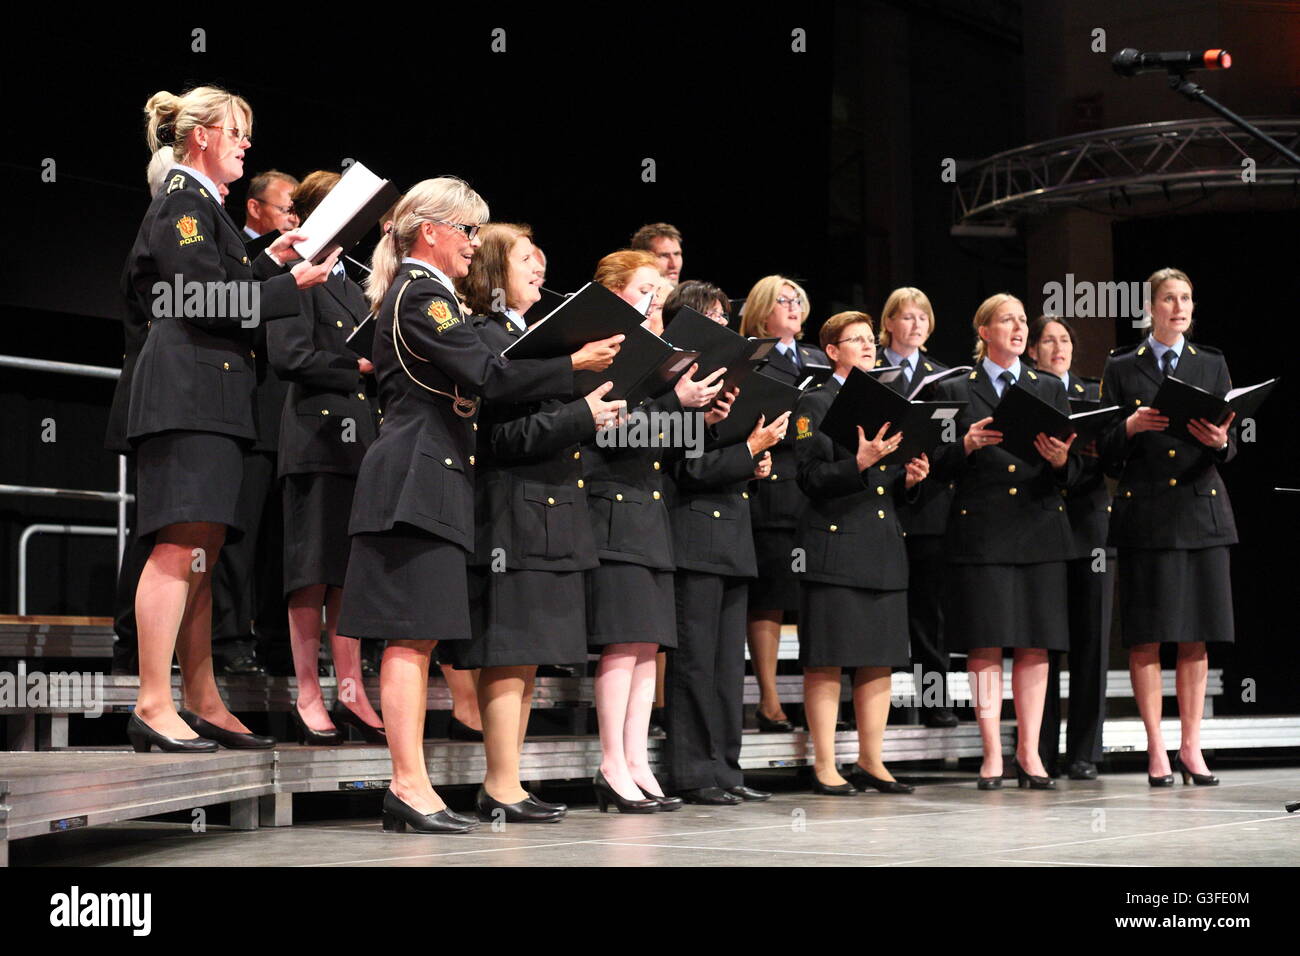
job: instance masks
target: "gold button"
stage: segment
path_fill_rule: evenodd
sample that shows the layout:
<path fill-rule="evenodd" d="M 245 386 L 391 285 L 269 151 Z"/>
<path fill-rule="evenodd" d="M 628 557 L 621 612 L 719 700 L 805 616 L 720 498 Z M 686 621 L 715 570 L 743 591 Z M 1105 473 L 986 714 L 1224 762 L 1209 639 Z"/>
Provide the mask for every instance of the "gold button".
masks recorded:
<path fill-rule="evenodd" d="M 472 423 L 472 430 L 477 431 L 478 427 L 477 423 Z"/>
<path fill-rule="evenodd" d="M 223 365 L 223 369 L 228 370 L 230 369 L 230 365 L 229 362 L 224 362 Z"/>
<path fill-rule="evenodd" d="M 250 350 L 249 354 L 251 358 L 256 358 L 256 356 L 255 351 L 251 350 Z"/>
<path fill-rule="evenodd" d="M 476 464 L 476 459 L 474 455 L 470 455 L 472 456 L 469 456 L 469 462 L 472 466 Z"/>
<path fill-rule="evenodd" d="M 329 415 L 330 413 L 328 409 L 322 409 L 321 411 L 322 415 Z"/>
<path fill-rule="evenodd" d="M 902 537 L 906 538 L 907 536 L 907 532 L 903 531 L 902 533 Z"/>
<path fill-rule="evenodd" d="M 1013 474 L 1016 470 L 1016 464 L 1008 464 L 1008 472 Z"/>
<path fill-rule="evenodd" d="M 660 491 L 654 491 L 652 494 L 654 500 L 660 500 L 661 496 Z"/>
<path fill-rule="evenodd" d="M 1172 448 L 1168 450 L 1168 457 L 1172 458 L 1176 457 L 1176 450 Z"/>
<path fill-rule="evenodd" d="M 886 515 L 884 511 L 880 509 L 877 513 L 880 519 L 884 519 Z"/>
<path fill-rule="evenodd" d="M 714 518 L 720 518 L 721 516 L 719 511 L 715 510 L 712 514 Z"/>
<path fill-rule="evenodd" d="M 453 464 L 453 460 L 450 458 L 445 458 L 443 463 L 447 466 L 451 466 Z"/>
<path fill-rule="evenodd" d="M 661 465 L 659 461 L 655 461 L 654 460 L 653 465 L 654 470 L 660 470 Z"/>
<path fill-rule="evenodd" d="M 949 482 L 948 486 L 950 490 L 951 490 L 955 489 L 956 481 L 951 481 L 953 482 Z"/>
<path fill-rule="evenodd" d="M 582 488 L 584 487 L 584 483 L 583 479 L 578 479 L 577 482 L 577 487 Z"/>
<path fill-rule="evenodd" d="M 1107 505 L 1106 509 L 1107 513 L 1111 513 L 1112 511 L 1112 507 L 1111 505 Z"/>
<path fill-rule="evenodd" d="M 968 514 L 967 510 L 965 509 L 961 509 L 960 511 L 960 515 L 964 516 Z"/>
<path fill-rule="evenodd" d="M 658 437 L 659 441 L 664 439 L 664 435 L 663 431 L 658 433 Z"/>
<path fill-rule="evenodd" d="M 1217 489 L 1211 489 L 1210 493 L 1212 497 L 1213 496 L 1217 496 Z"/>
<path fill-rule="evenodd" d="M 1059 506 L 1058 504 L 1058 511 L 1062 511 L 1063 513 L 1064 509 L 1063 506 Z"/>
<path fill-rule="evenodd" d="M 885 471 L 887 466 L 885 465 L 880 465 L 878 470 Z"/>
<path fill-rule="evenodd" d="M 1126 490 L 1124 494 L 1126 498 L 1131 498 L 1132 496 L 1132 492 L 1128 490 Z"/>
<path fill-rule="evenodd" d="M 249 261 L 247 256 L 246 255 L 241 257 L 241 260 L 243 264 L 247 265 Z"/>
<path fill-rule="evenodd" d="M 778 475 L 774 473 L 770 476 L 770 480 L 774 481 L 778 479 Z"/>
<path fill-rule="evenodd" d="M 622 501 L 624 496 L 620 493 L 616 493 L 615 499 L 618 501 Z"/>
<path fill-rule="evenodd" d="M 1013 486 L 1008 489 L 1008 493 L 1013 496 L 1018 493 L 1018 489 Z"/>
<path fill-rule="evenodd" d="M 343 324 L 341 320 L 336 320 L 336 326 L 340 328 L 344 325 Z"/>
<path fill-rule="evenodd" d="M 833 524 L 829 526 L 829 531 L 834 532 L 838 530 L 838 526 Z"/>
<path fill-rule="evenodd" d="M 742 492 L 742 498 L 747 500 L 749 497 L 748 492 Z"/>
<path fill-rule="evenodd" d="M 1142 401 L 1140 398 L 1136 399 L 1135 400 L 1135 405 L 1140 406 L 1142 405 Z"/>
<path fill-rule="evenodd" d="M 358 393 L 358 398 L 362 400 L 365 400 L 365 394 L 363 393 Z"/>
<path fill-rule="evenodd" d="M 547 500 L 547 504 L 550 505 L 554 505 L 556 500 L 552 497 L 548 497 Z"/>
<path fill-rule="evenodd" d="M 580 459 L 580 451 L 575 451 L 573 454 L 573 458 L 576 460 Z"/>
<path fill-rule="evenodd" d="M 1177 484 L 1177 478 L 1170 478 L 1168 482 L 1170 487 L 1175 487 Z"/>
<path fill-rule="evenodd" d="M 885 495 L 885 489 L 881 486 L 877 486 L 876 491 L 877 495 Z"/>

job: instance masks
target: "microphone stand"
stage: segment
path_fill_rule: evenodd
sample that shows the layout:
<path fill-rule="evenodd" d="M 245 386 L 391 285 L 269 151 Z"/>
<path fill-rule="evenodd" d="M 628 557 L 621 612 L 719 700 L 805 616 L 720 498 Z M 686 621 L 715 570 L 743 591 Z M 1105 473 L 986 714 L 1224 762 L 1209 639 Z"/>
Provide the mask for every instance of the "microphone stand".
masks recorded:
<path fill-rule="evenodd" d="M 1168 77 L 1169 87 L 1193 101 L 1199 102 L 1220 115 L 1252 137 L 1268 145 L 1296 168 L 1300 170 L 1300 156 L 1271 137 L 1242 117 L 1208 95 L 1201 86 L 1176 69 L 1170 68 Z"/>

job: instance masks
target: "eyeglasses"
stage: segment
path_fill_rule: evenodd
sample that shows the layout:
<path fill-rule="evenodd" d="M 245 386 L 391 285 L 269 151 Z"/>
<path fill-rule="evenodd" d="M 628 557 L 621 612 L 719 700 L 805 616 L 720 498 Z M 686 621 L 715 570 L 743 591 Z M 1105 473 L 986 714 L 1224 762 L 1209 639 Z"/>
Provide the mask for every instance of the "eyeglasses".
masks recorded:
<path fill-rule="evenodd" d="M 473 225 L 437 220 L 435 222 L 441 224 L 446 225 L 462 233 L 466 239 L 471 240 L 475 238 L 481 227 L 476 224 Z"/>
<path fill-rule="evenodd" d="M 214 129 L 222 131 L 233 138 L 236 142 L 243 141 L 247 141 L 251 147 L 251 132 L 238 128 L 232 128 L 215 125 L 208 125 L 204 128 Z"/>
<path fill-rule="evenodd" d="M 793 297 L 778 296 L 775 300 L 777 304 L 784 306 L 801 306 L 805 300 L 800 296 L 797 295 Z"/>
<path fill-rule="evenodd" d="M 705 313 L 706 317 L 714 320 L 725 321 L 729 318 L 727 313 L 719 308 Z"/>
<path fill-rule="evenodd" d="M 833 344 L 839 345 L 846 344 L 855 344 L 862 347 L 873 346 L 876 344 L 874 339 L 869 339 L 861 335 L 855 336 L 840 340 Z"/>
<path fill-rule="evenodd" d="M 251 197 L 256 201 L 272 207 L 284 215 L 289 215 L 294 214 L 295 210 L 293 206 L 284 206 L 265 200 L 260 197 Z"/>

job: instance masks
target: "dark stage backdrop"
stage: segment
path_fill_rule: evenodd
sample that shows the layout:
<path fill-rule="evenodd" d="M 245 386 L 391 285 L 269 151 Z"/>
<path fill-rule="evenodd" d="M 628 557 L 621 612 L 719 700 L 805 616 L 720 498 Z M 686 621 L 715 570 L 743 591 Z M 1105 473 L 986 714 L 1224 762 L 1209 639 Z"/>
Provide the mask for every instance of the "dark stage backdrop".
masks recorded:
<path fill-rule="evenodd" d="M 1190 338 L 1223 350 L 1235 387 L 1280 377 L 1279 388 L 1257 414 L 1256 442 L 1243 444 L 1235 460 L 1223 468 L 1242 542 L 1232 550 L 1232 575 L 1237 633 L 1235 647 L 1211 649 L 1211 664 L 1225 669 L 1225 694 L 1216 701 L 1216 713 L 1273 713 L 1300 710 L 1300 658 L 1296 650 L 1295 592 L 1300 571 L 1294 540 L 1300 521 L 1300 496 L 1274 493 L 1275 486 L 1300 487 L 1300 425 L 1295 417 L 1300 404 L 1300 328 L 1295 317 L 1300 288 L 1296 237 L 1300 235 L 1300 211 L 1185 215 L 1128 221 L 1114 226 L 1115 278 L 1140 281 L 1164 265 L 1181 268 L 1193 280 L 1195 308 Z M 1117 342 L 1128 344 L 1140 335 L 1125 321 L 1116 325 Z M 1255 703 L 1241 698 L 1252 686 L 1258 694 Z"/>

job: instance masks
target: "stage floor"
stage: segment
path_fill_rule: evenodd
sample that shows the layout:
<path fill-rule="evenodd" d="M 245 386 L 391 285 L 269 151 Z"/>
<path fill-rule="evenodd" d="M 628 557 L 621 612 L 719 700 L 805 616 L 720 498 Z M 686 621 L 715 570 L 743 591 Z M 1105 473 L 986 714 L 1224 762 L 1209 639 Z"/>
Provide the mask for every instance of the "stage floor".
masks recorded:
<path fill-rule="evenodd" d="M 559 825 L 511 825 L 496 833 L 489 826 L 468 835 L 422 836 L 384 834 L 379 827 L 377 795 L 374 817 L 337 818 L 348 809 L 328 801 L 357 799 L 329 794 L 313 798 L 315 817 L 288 828 L 236 831 L 217 824 L 198 834 L 185 822 L 135 821 L 17 841 L 11 847 L 11 866 L 604 866 L 1293 866 L 1300 858 L 1300 814 L 1286 814 L 1282 804 L 1300 798 L 1300 773 L 1294 767 L 1220 770 L 1221 786 L 1150 789 L 1143 774 L 1108 774 L 1092 782 L 1059 781 L 1055 793 L 1008 788 L 998 792 L 978 792 L 971 774 L 932 772 L 903 777 L 919 785 L 913 796 L 887 796 L 873 793 L 847 798 L 816 796 L 795 789 L 792 776 L 754 774 L 749 782 L 783 787 L 770 802 L 723 808 L 689 806 L 668 815 L 601 815 L 592 804 L 571 804 L 570 816 Z M 590 789 L 553 787 L 543 792 L 553 799 L 590 799 Z M 453 806 L 462 806 L 473 792 L 463 787 L 450 793 Z"/>

